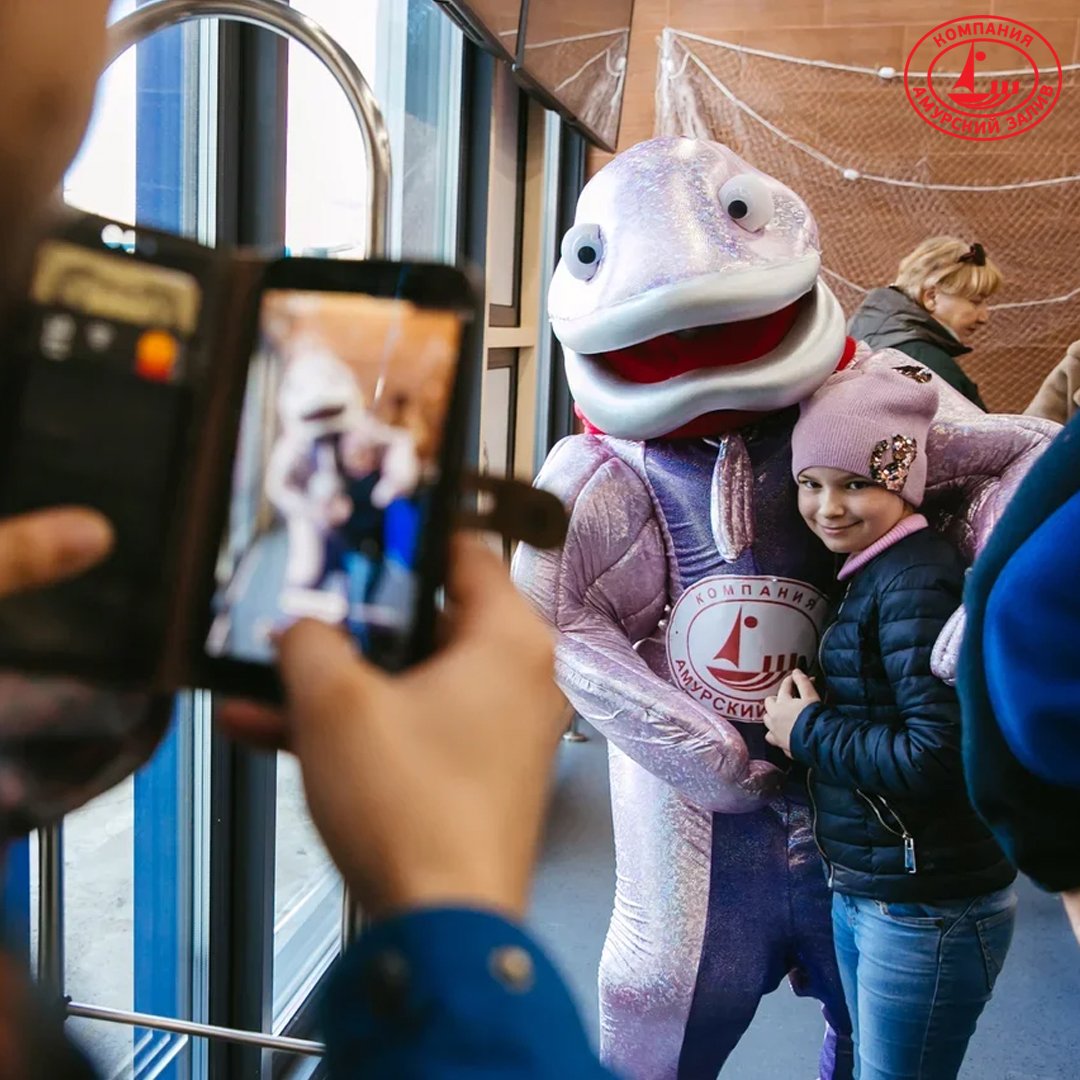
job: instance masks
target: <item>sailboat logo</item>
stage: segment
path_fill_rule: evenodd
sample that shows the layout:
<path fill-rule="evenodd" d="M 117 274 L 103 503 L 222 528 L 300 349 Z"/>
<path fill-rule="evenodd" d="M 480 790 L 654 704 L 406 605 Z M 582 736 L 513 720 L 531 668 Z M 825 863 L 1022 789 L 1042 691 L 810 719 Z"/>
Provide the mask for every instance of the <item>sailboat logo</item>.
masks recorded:
<path fill-rule="evenodd" d="M 954 89 L 947 95 L 954 104 L 963 109 L 982 110 L 999 109 L 1011 98 L 1020 93 L 1020 79 L 995 79 L 991 82 L 989 91 L 976 91 L 975 70 L 976 61 L 985 61 L 986 53 L 977 49 L 972 42 L 961 74 L 954 85 Z"/>
<path fill-rule="evenodd" d="M 761 720 L 763 701 L 796 666 L 805 669 L 815 656 L 821 625 L 828 607 L 826 598 L 810 584 L 793 579 L 750 575 L 717 575 L 703 579 L 685 591 L 672 608 L 665 633 L 670 675 L 685 691 L 722 716 L 743 720 Z"/>
<path fill-rule="evenodd" d="M 960 16 L 929 29 L 909 52 L 903 73 L 905 95 L 920 119 L 935 130 L 966 141 L 985 142 L 1010 138 L 1024 133 L 1039 125 L 1051 114 L 1062 94 L 1063 70 L 1059 54 L 1045 35 L 1019 20 L 998 16 Z"/>
<path fill-rule="evenodd" d="M 707 665 L 707 670 L 718 682 L 745 692 L 764 689 L 780 681 L 783 676 L 796 668 L 807 669 L 807 658 L 797 652 L 785 653 L 766 653 L 761 656 L 760 667 L 756 665 L 750 670 L 741 669 L 743 630 L 755 630 L 759 624 L 758 617 L 744 614 L 744 609 L 740 607 L 735 621 L 723 645 L 713 658 L 713 663 Z M 720 667 L 719 660 L 730 666 Z"/>

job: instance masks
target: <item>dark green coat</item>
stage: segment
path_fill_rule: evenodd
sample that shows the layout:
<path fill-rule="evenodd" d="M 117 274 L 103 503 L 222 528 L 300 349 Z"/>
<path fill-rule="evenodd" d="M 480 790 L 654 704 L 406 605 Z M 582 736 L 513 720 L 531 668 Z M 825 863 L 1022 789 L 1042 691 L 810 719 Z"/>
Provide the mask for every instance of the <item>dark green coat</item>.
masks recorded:
<path fill-rule="evenodd" d="M 909 298 L 898 288 L 892 286 L 872 290 L 850 320 L 848 331 L 854 339 L 864 341 L 875 349 L 891 347 L 903 352 L 935 373 L 985 412 L 986 406 L 979 394 L 977 385 L 966 375 L 955 358 L 972 351 L 919 304 Z"/>

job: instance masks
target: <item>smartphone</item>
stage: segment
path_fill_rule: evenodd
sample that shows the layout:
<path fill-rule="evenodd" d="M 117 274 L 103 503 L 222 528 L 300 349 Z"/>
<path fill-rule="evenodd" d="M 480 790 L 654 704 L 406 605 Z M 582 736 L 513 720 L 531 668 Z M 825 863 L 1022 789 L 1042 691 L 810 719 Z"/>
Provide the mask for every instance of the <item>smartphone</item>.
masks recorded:
<path fill-rule="evenodd" d="M 208 370 L 206 341 L 220 265 L 211 249 L 166 234 L 126 228 L 100 219 L 80 216 L 65 220 L 39 248 L 29 283 L 29 294 L 13 333 L 8 334 L 0 377 L 0 517 L 71 503 L 96 507 L 114 523 L 117 547 L 106 563 L 83 576 L 57 586 L 0 600 L 0 658 L 5 665 L 30 671 L 48 671 L 144 686 L 151 681 L 163 647 L 171 570 L 176 554 L 196 403 L 206 388 Z"/>
<path fill-rule="evenodd" d="M 217 537 L 201 629 L 200 685 L 275 700 L 281 692 L 273 663 L 276 637 L 299 619 L 312 618 L 345 628 L 365 656 L 387 670 L 400 670 L 433 650 L 437 592 L 444 580 L 449 534 L 456 507 L 464 442 L 465 356 L 469 354 L 478 322 L 478 295 L 463 272 L 447 266 L 289 258 L 268 265 L 261 284 L 253 349 L 237 407 L 225 411 L 233 418 L 226 456 L 233 462 L 214 498 L 207 527 Z"/>

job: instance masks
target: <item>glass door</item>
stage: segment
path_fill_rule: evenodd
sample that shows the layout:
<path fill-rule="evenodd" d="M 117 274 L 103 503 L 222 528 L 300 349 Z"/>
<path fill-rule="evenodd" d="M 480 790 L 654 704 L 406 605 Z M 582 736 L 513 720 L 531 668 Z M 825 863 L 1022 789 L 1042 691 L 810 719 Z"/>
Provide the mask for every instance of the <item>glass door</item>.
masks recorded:
<path fill-rule="evenodd" d="M 460 95 L 462 39 L 460 33 L 432 0 L 298 0 L 293 4 L 325 28 L 353 57 L 378 96 L 391 137 L 394 173 L 390 236 L 392 250 L 415 259 L 450 260 L 456 244 L 459 123 L 456 118 Z M 365 151 L 355 118 L 339 87 L 318 61 L 300 45 L 291 44 L 288 57 L 286 247 L 290 253 L 357 259 L 366 255 L 369 185 Z M 275 1033 L 288 1031 L 341 946 L 344 888 L 308 817 L 298 766 L 290 756 L 280 755 L 277 765 L 273 986 Z"/>

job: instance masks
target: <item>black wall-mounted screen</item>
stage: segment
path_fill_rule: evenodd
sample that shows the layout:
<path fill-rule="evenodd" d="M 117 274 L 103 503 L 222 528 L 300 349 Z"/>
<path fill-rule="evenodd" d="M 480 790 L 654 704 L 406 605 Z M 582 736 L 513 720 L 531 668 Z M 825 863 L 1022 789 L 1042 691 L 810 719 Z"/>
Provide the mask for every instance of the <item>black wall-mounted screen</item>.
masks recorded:
<path fill-rule="evenodd" d="M 590 140 L 605 150 L 614 150 L 617 141 L 623 96 L 633 5 L 633 0 L 526 0 L 524 24 L 518 40 L 516 74 L 534 93 L 580 128 Z"/>
<path fill-rule="evenodd" d="M 513 62 L 517 54 L 518 38 L 523 4 L 523 0 L 437 0 L 470 36 L 498 57 Z"/>

